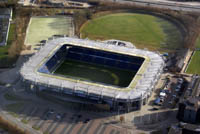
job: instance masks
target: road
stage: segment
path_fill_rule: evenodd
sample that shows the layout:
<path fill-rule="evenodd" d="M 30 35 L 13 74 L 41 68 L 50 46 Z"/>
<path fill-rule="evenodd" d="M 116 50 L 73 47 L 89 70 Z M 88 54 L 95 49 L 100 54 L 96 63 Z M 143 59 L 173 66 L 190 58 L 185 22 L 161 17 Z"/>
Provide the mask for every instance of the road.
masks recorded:
<path fill-rule="evenodd" d="M 142 6 L 157 7 L 157 8 L 168 9 L 179 11 L 196 12 L 200 12 L 200 3 L 197 2 L 195 3 L 178 2 L 162 0 L 150 0 L 152 1 L 146 0 L 108 0 L 112 2 L 116 2 L 118 3 L 131 5 L 132 4 Z"/>
<path fill-rule="evenodd" d="M 2 108 L 5 103 L 6 103 L 5 100 L 6 99 L 3 99 L 5 93 L 9 92 L 12 88 L 12 86 L 10 87 L 0 86 L 0 116 L 4 119 L 12 123 L 20 128 L 20 129 L 28 131 L 30 134 L 42 134 L 38 131 L 37 131 L 29 126 L 24 124 L 19 120 L 18 120 L 14 117 L 10 115 L 6 110 L 5 112 L 3 108 Z"/>

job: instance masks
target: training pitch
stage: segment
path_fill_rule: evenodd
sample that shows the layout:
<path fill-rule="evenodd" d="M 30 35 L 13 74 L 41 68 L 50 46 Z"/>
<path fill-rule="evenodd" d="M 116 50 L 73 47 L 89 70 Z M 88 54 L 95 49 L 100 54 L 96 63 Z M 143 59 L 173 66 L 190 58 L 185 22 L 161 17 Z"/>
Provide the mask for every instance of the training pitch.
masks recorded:
<path fill-rule="evenodd" d="M 191 61 L 188 68 L 186 72 L 192 74 L 199 74 L 200 76 L 200 67 L 199 69 L 200 65 L 200 51 L 195 51 L 193 56 L 192 57 Z"/>
<path fill-rule="evenodd" d="M 200 76 L 200 70 L 199 66 L 200 68 L 200 37 L 199 37 L 196 42 L 196 48 L 199 49 L 199 50 L 197 50 L 195 51 L 193 56 L 192 57 L 187 70 L 186 72 L 190 74 L 199 74 Z"/>
<path fill-rule="evenodd" d="M 117 39 L 131 42 L 137 46 L 135 47 L 142 48 L 147 48 L 151 50 L 158 50 L 165 51 L 172 50 L 180 46 L 182 41 L 182 35 L 178 28 L 172 23 L 169 21 L 165 19 L 151 15 L 135 13 L 115 13 L 117 14 L 112 14 L 99 17 L 87 22 L 81 29 L 82 38 L 86 38 L 87 37 L 94 40 Z"/>
<path fill-rule="evenodd" d="M 102 83 L 110 85 L 118 86 L 123 87 L 127 87 L 132 80 L 136 72 L 135 72 L 128 70 L 119 69 L 117 68 L 94 64 L 83 62 L 72 60 L 65 60 L 59 67 L 55 72 L 55 74 L 63 75 L 69 77 L 75 78 L 77 79 L 90 81 L 95 82 Z"/>
<path fill-rule="evenodd" d="M 69 17 L 59 16 L 55 16 L 53 17 L 32 17 L 29 24 L 26 37 L 25 44 L 28 45 L 35 45 L 41 41 L 41 40 L 45 40 L 54 35 L 69 35 L 70 27 L 71 23 L 71 19 Z"/>
<path fill-rule="evenodd" d="M 196 48 L 199 49 L 195 51 L 192 57 L 188 67 L 186 71 L 186 73 L 193 74 L 199 74 L 200 76 L 200 67 L 199 69 L 200 63 L 200 37 L 199 37 L 196 42 Z"/>

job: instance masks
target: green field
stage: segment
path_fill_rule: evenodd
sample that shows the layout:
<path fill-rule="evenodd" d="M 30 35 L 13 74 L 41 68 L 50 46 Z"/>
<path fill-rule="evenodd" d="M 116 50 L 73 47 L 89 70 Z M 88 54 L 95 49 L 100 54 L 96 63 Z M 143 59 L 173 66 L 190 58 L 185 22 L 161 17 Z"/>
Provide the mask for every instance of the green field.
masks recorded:
<path fill-rule="evenodd" d="M 194 55 L 193 55 L 190 64 L 189 62 L 189 66 L 186 72 L 190 74 L 199 74 L 200 76 L 200 51 L 195 51 Z"/>
<path fill-rule="evenodd" d="M 67 17 L 61 16 L 57 16 L 53 17 L 32 17 L 28 28 L 25 43 L 27 45 L 35 45 L 41 41 L 41 40 L 45 40 L 54 35 L 69 35 L 69 31 L 71 20 L 70 21 Z"/>
<path fill-rule="evenodd" d="M 71 60 L 67 60 L 62 64 L 61 64 L 55 72 L 55 74 L 57 74 L 65 76 L 72 78 L 89 81 L 101 83 L 123 87 L 127 87 L 129 85 L 136 73 L 137 72 L 135 72 L 113 68 L 101 65 L 92 64 L 78 61 Z"/>
<path fill-rule="evenodd" d="M 10 24 L 9 35 L 8 36 L 7 45 L 5 46 L 0 47 L 0 59 L 7 58 L 8 56 L 8 50 L 12 43 L 12 41 L 16 38 L 14 37 L 15 35 L 15 26 L 17 26 L 13 23 L 14 24 Z"/>
<path fill-rule="evenodd" d="M 117 14 L 104 15 L 106 16 L 99 17 L 92 20 L 87 23 L 81 28 L 81 32 L 82 38 L 84 38 L 88 37 L 90 39 L 97 40 L 116 39 L 123 40 L 131 42 L 137 46 L 135 47 L 142 48 L 147 48 L 151 50 L 157 50 L 164 51 L 173 50 L 181 46 L 182 39 L 182 35 L 179 29 L 172 23 L 162 18 L 144 14 L 134 13 L 115 13 Z"/>
<path fill-rule="evenodd" d="M 200 76 L 200 50 L 196 50 L 198 51 L 195 51 L 194 55 L 193 55 L 188 67 L 188 70 L 187 68 L 186 73 L 193 74 L 199 74 Z M 199 37 L 196 42 L 196 48 L 199 49 L 200 49 L 200 37 Z"/>
<path fill-rule="evenodd" d="M 200 49 L 200 36 L 197 40 L 195 45 L 197 46 L 195 47 Z"/>

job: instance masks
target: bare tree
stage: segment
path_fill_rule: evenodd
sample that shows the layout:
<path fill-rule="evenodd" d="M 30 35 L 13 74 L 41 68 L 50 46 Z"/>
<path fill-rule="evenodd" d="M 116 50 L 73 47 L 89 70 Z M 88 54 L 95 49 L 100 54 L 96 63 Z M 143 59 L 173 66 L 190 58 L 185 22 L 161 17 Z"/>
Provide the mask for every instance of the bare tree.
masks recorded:
<path fill-rule="evenodd" d="M 121 123 L 125 121 L 125 120 L 124 116 L 120 116 L 120 121 Z"/>

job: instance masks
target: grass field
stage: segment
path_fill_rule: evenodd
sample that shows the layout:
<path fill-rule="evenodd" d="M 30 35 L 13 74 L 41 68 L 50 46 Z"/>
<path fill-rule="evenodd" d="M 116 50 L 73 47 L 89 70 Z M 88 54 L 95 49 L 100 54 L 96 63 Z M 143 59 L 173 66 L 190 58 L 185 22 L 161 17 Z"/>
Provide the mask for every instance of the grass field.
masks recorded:
<path fill-rule="evenodd" d="M 200 37 L 199 37 L 196 42 L 196 48 L 199 48 L 200 50 Z"/>
<path fill-rule="evenodd" d="M 115 13 L 117 14 L 104 15 L 106 16 L 99 17 L 92 20 L 85 24 L 81 29 L 82 38 L 86 38 L 87 37 L 94 40 L 98 39 L 102 40 L 109 39 L 118 39 L 132 42 L 134 44 L 139 48 L 147 48 L 151 50 L 157 50 L 166 51 L 174 49 L 180 46 L 182 41 L 182 35 L 178 28 L 172 23 L 164 19 L 150 15 L 141 14 L 133 13 Z"/>
<path fill-rule="evenodd" d="M 200 50 L 196 50 L 198 51 L 195 51 L 194 55 L 193 55 L 188 67 L 188 70 L 187 68 L 186 73 L 193 74 L 199 74 L 200 76 Z M 196 42 L 196 48 L 200 49 L 200 37 L 199 37 Z"/>
<path fill-rule="evenodd" d="M 200 76 L 200 51 L 195 51 L 194 55 L 193 55 L 190 63 L 188 68 L 186 72 L 190 74 L 199 74 Z"/>
<path fill-rule="evenodd" d="M 118 86 L 123 87 L 127 87 L 132 80 L 136 73 L 137 72 L 135 72 L 124 70 L 108 67 L 101 65 L 91 64 L 83 62 L 71 60 L 67 60 L 62 64 L 61 64 L 55 72 L 55 74 L 63 75 L 72 78 L 84 80 L 101 83 Z"/>
<path fill-rule="evenodd" d="M 13 23 L 14 24 L 10 24 L 9 35 L 8 36 L 7 45 L 2 47 L 0 47 L 0 59 L 6 58 L 8 55 L 8 50 L 10 46 L 12 43 L 12 42 L 15 38 L 15 29 L 16 25 Z"/>
<path fill-rule="evenodd" d="M 71 20 L 70 21 L 67 17 L 61 16 L 58 16 L 54 17 L 32 17 L 28 28 L 25 43 L 27 45 L 34 45 L 40 42 L 41 40 L 45 40 L 54 35 L 69 35 L 69 31 Z"/>

